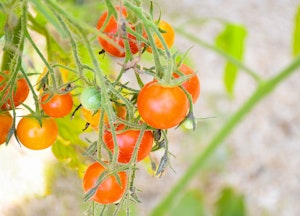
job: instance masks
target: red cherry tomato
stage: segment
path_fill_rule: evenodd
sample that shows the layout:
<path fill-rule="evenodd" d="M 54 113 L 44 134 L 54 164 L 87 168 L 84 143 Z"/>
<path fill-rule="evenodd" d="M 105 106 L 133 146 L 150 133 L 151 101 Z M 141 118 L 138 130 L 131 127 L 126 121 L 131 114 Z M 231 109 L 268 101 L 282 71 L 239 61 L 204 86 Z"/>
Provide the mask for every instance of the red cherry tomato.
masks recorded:
<path fill-rule="evenodd" d="M 179 69 L 184 75 L 192 75 L 189 79 L 185 81 L 182 85 L 187 91 L 191 94 L 193 103 L 195 103 L 197 100 L 200 94 L 200 82 L 197 76 L 191 68 L 184 64 L 182 64 Z M 179 77 L 179 75 L 175 73 L 173 73 L 173 75 L 175 78 Z"/>
<path fill-rule="evenodd" d="M 120 177 L 119 178 L 121 183 L 121 186 L 118 182 L 114 176 L 110 176 L 103 181 L 99 186 L 96 191 L 96 192 L 92 198 L 95 201 L 101 204 L 110 204 L 115 202 L 122 198 L 126 190 L 127 184 L 127 174 L 123 171 L 116 174 Z M 95 162 L 89 166 L 85 172 L 84 176 L 83 177 L 83 188 L 85 192 L 89 192 L 88 191 L 96 186 L 96 183 L 101 174 L 106 170 L 100 163 L 96 162 Z"/>
<path fill-rule="evenodd" d="M 0 145 L 6 142 L 6 141 L 9 131 L 13 124 L 13 119 L 10 113 L 6 111 L 7 112 L 0 112 Z"/>
<path fill-rule="evenodd" d="M 118 162 L 122 163 L 128 163 L 131 159 L 135 147 L 137 143 L 140 132 L 139 130 L 126 130 L 126 131 L 116 134 L 117 143 L 119 148 Z M 144 158 L 148 156 L 151 151 L 153 143 L 153 133 L 150 131 L 145 131 L 141 141 L 139 147 L 137 155 L 137 162 L 138 162 L 144 159 Z M 113 136 L 112 138 L 112 133 L 108 131 L 105 131 L 104 136 L 104 142 L 111 151 L 113 152 L 114 147 Z"/>
<path fill-rule="evenodd" d="M 29 87 L 25 78 L 21 78 L 16 81 L 15 86 L 9 87 L 4 95 L 5 98 L 7 95 L 11 90 L 13 87 L 13 102 L 15 107 L 19 106 L 19 105 L 25 101 L 28 96 L 29 92 Z M 7 99 L 1 107 L 2 110 L 7 110 L 12 108 L 12 103 L 9 97 Z M 8 80 L 8 78 L 0 75 L 0 91 L 6 87 L 6 83 Z M 8 74 L 7 70 L 5 73 Z"/>
<path fill-rule="evenodd" d="M 154 128 L 161 129 L 166 129 L 171 128 L 179 124 L 186 116 L 188 112 L 189 106 L 188 98 L 182 89 L 178 86 L 172 87 L 164 86 L 160 84 L 156 81 L 152 81 L 144 86 L 141 90 L 138 96 L 137 101 L 137 107 L 140 115 L 145 122 L 149 125 Z"/>
<path fill-rule="evenodd" d="M 54 119 L 52 118 L 42 118 L 42 125 L 40 125 L 39 121 L 33 117 L 31 116 L 26 116 L 22 118 L 18 124 L 16 132 L 18 140 L 26 147 L 33 150 L 39 150 L 47 148 L 51 146 L 56 141 L 58 134 L 58 127 Z"/>
<path fill-rule="evenodd" d="M 118 57 L 124 57 L 125 55 L 125 46 L 123 37 L 125 36 L 118 35 L 118 32 L 120 32 L 122 27 L 118 26 L 120 25 L 113 16 L 111 16 L 107 24 L 103 30 L 102 28 L 106 20 L 108 13 L 106 10 L 101 16 L 98 21 L 97 25 L 97 29 L 103 31 L 111 40 L 107 40 L 106 38 L 99 36 L 98 38 L 99 42 L 104 50 L 113 56 Z M 126 34 L 128 35 L 124 37 L 127 37 L 129 42 L 131 53 L 134 54 L 138 52 L 140 48 L 136 39 L 133 35 L 129 34 Z M 127 18 L 127 12 L 125 7 L 122 7 L 122 14 L 123 18 Z M 111 42 L 112 39 L 115 43 L 119 45 L 119 47 L 116 46 Z M 119 12 L 121 8 L 117 7 L 116 8 L 117 12 Z M 133 26 L 132 29 L 134 30 Z"/>
<path fill-rule="evenodd" d="M 67 115 L 71 112 L 73 106 L 73 102 L 72 95 L 69 93 L 65 93 L 67 94 L 56 94 L 51 97 L 49 101 L 49 99 L 50 95 L 48 94 L 43 95 L 41 101 L 41 106 L 45 113 L 50 116 L 53 117 L 58 118 L 63 117 Z"/>

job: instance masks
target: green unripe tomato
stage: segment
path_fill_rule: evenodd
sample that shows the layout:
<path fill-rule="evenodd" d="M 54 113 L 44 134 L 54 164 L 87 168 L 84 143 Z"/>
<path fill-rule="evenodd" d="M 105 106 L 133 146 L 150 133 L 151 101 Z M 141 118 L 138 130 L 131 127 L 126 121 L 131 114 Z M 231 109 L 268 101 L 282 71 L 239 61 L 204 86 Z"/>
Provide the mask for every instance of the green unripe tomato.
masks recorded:
<path fill-rule="evenodd" d="M 84 89 L 81 94 L 80 97 L 80 101 L 83 107 L 88 110 L 95 112 L 96 111 L 100 108 L 101 104 L 101 96 L 100 91 L 93 87 L 89 87 L 85 89 Z"/>

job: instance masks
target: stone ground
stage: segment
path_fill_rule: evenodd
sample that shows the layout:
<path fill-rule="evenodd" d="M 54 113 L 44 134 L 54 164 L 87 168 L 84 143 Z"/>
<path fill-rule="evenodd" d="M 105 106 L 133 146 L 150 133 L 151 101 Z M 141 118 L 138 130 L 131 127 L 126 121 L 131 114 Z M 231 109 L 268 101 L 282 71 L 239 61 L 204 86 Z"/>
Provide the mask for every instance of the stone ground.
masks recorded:
<path fill-rule="evenodd" d="M 206 193 L 207 199 L 214 199 L 219 189 L 226 185 L 232 186 L 245 196 L 248 208 L 248 215 L 253 216 L 267 215 L 278 216 L 295 216 L 300 215 L 300 208 L 299 204 L 300 196 L 300 102 L 300 87 L 299 82 L 300 76 L 299 69 L 263 101 L 245 118 L 218 150 L 208 165 L 208 169 L 203 170 L 190 186 L 202 188 Z M 184 27 L 206 41 L 212 42 L 215 35 L 222 29 L 220 24 L 214 20 L 203 25 L 191 24 L 182 24 L 190 18 L 197 18 L 209 17 L 220 18 L 245 25 L 248 30 L 247 42 L 244 59 L 246 64 L 265 78 L 272 76 L 287 65 L 291 59 L 291 40 L 294 17 L 299 0 L 252 0 L 248 1 L 228 0 L 224 1 L 216 0 L 185 0 L 173 2 L 159 0 L 165 17 L 177 27 Z M 224 92 L 222 81 L 222 70 L 224 63 L 222 59 L 210 51 L 195 45 L 189 54 L 201 80 L 201 95 L 200 100 L 196 105 L 196 116 L 213 118 L 201 121 L 196 132 L 170 131 L 171 152 L 177 157 L 170 160 L 176 172 L 168 170 L 162 178 L 152 178 L 142 166 L 136 183 L 143 192 L 139 194 L 142 202 L 139 215 L 146 215 L 158 202 L 184 172 L 195 157 L 209 141 L 213 134 L 223 123 L 245 100 L 255 88 L 255 84 L 251 78 L 244 73 L 240 73 L 235 90 L 235 99 L 229 99 Z M 79 208 L 81 196 L 76 188 L 80 187 L 79 181 L 74 173 L 66 174 L 56 181 L 52 195 L 43 198 L 43 172 L 48 161 L 53 161 L 50 151 L 35 153 L 19 148 L 16 143 L 6 148 L 1 145 L 0 158 L 0 215 L 10 216 L 63 215 L 81 215 Z M 175 45 L 183 52 L 193 44 L 178 35 Z M 39 196 L 33 199 L 32 193 Z M 155 159 L 160 158 L 154 154 Z"/>

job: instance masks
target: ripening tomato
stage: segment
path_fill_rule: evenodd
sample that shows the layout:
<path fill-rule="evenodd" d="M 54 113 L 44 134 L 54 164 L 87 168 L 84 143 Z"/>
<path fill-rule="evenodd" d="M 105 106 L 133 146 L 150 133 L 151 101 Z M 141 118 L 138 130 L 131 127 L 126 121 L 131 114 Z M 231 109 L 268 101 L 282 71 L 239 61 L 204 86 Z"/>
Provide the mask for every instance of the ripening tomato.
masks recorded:
<path fill-rule="evenodd" d="M 70 93 L 67 93 L 63 94 L 54 94 L 49 100 L 50 94 L 46 94 L 42 96 L 41 102 L 41 106 L 45 113 L 50 116 L 53 117 L 58 118 L 63 117 L 67 115 L 71 112 L 73 105 L 73 101 L 72 96 Z"/>
<path fill-rule="evenodd" d="M 187 114 L 189 109 L 189 102 L 187 97 L 183 90 L 178 86 L 173 87 L 165 86 L 160 84 L 154 80 L 144 86 L 141 90 L 138 96 L 137 101 L 137 107 L 140 115 L 145 122 L 149 125 L 154 128 L 161 129 L 166 129 L 171 128 L 177 125 L 182 121 L 183 121 Z"/>
<path fill-rule="evenodd" d="M 13 124 L 13 119 L 10 113 L 6 111 L 7 112 L 0 112 L 0 145 L 6 142 L 6 141 L 9 131 L 11 128 Z"/>
<path fill-rule="evenodd" d="M 98 40 L 104 50 L 113 56 L 118 57 L 124 57 L 125 55 L 125 50 L 124 37 L 128 38 L 128 40 L 131 52 L 133 54 L 137 53 L 140 49 L 138 43 L 136 39 L 133 35 L 129 34 L 125 35 L 117 35 L 119 34 L 123 34 L 119 31 L 122 31 L 123 25 L 122 27 L 118 26 L 121 24 L 116 21 L 115 17 L 111 16 L 107 24 L 104 29 L 102 29 L 107 17 L 108 13 L 106 10 L 101 16 L 98 21 L 97 25 L 97 29 L 103 31 L 110 40 L 108 40 L 105 38 L 100 36 L 99 35 Z M 122 15 L 125 19 L 127 16 L 127 12 L 125 7 L 122 7 Z M 113 41 L 120 46 L 119 47 L 115 46 L 112 42 Z M 117 12 L 121 11 L 120 10 L 120 7 L 116 7 Z M 135 30 L 133 26 L 132 28 L 134 30 Z M 121 21 L 122 23 L 122 19 L 120 19 Z"/>
<path fill-rule="evenodd" d="M 92 198 L 95 202 L 97 202 L 101 204 L 110 204 L 115 202 L 121 199 L 125 192 L 127 187 L 127 175 L 124 171 L 116 173 L 118 176 L 121 184 L 119 184 L 115 177 L 112 175 L 106 178 L 98 187 L 95 193 Z M 96 187 L 96 183 L 101 174 L 107 170 L 100 163 L 96 162 L 93 162 L 87 169 L 84 174 L 83 179 L 83 188 L 85 192 L 87 192 L 93 188 Z"/>
<path fill-rule="evenodd" d="M 82 114 L 84 118 L 94 129 L 98 130 L 98 126 L 100 119 L 101 114 L 101 110 L 100 108 L 97 112 L 93 112 L 89 110 L 88 110 L 83 107 L 82 110 Z M 117 116 L 118 117 L 122 119 L 126 119 L 127 112 L 125 106 L 121 106 L 113 103 L 114 110 Z M 104 124 L 109 127 L 109 122 L 107 114 L 105 112 L 104 119 Z"/>
<path fill-rule="evenodd" d="M 39 121 L 35 118 L 31 116 L 26 116 L 22 118 L 18 124 L 16 132 L 17 137 L 22 144 L 26 147 L 33 150 L 39 150 L 47 148 L 51 146 L 56 141 L 58 134 L 58 127 L 54 119 L 50 117 L 48 118 L 42 118 L 42 125 L 40 125 Z"/>
<path fill-rule="evenodd" d="M 19 80 L 18 78 L 14 86 L 8 88 L 6 93 L 4 95 L 5 98 L 7 95 L 11 90 L 11 88 L 13 88 L 13 102 L 15 107 L 19 106 L 19 105 L 25 101 L 28 96 L 29 92 L 29 87 L 27 82 L 25 78 L 20 78 Z M 1 107 L 2 110 L 7 110 L 12 108 L 12 103 L 9 97 L 7 99 Z M 8 80 L 8 78 L 0 75 L 0 91 L 6 87 L 5 83 L 6 84 Z M 7 74 L 8 74 L 8 71 L 3 72 Z"/>
<path fill-rule="evenodd" d="M 179 71 L 183 73 L 185 75 L 192 75 L 189 79 L 185 81 L 182 85 L 187 91 L 191 94 L 193 103 L 195 103 L 197 100 L 200 94 L 200 82 L 197 75 L 194 72 L 191 68 L 184 64 L 183 64 L 179 67 Z M 175 73 L 173 73 L 173 75 L 175 78 L 179 77 L 179 75 Z"/>
<path fill-rule="evenodd" d="M 98 90 L 94 87 L 87 87 L 89 88 L 85 88 L 81 93 L 80 97 L 80 101 L 81 103 L 84 108 L 93 112 L 97 112 L 101 105 L 101 94 L 99 90 Z"/>
<path fill-rule="evenodd" d="M 135 147 L 137 143 L 140 132 L 141 131 L 137 130 L 129 129 L 131 130 L 126 130 L 123 132 L 116 134 L 117 144 L 119 148 L 118 162 L 123 163 L 128 163 L 131 159 Z M 154 139 L 153 134 L 151 131 L 145 131 L 142 138 L 137 154 L 136 162 L 137 161 L 138 162 L 142 160 L 146 157 L 148 156 L 151 151 Z M 104 134 L 104 142 L 109 149 L 113 152 L 114 148 L 114 145 L 112 133 L 109 131 L 105 131 Z"/>
<path fill-rule="evenodd" d="M 163 20 L 160 20 L 158 27 L 161 31 L 161 33 L 165 41 L 168 48 L 171 48 L 174 43 L 175 39 L 175 34 L 174 30 L 171 25 L 167 22 Z M 153 35 L 155 43 L 157 47 L 157 48 L 164 49 L 163 45 L 160 39 L 159 38 L 156 34 Z M 152 52 L 152 50 L 150 46 L 146 48 L 148 52 Z"/>

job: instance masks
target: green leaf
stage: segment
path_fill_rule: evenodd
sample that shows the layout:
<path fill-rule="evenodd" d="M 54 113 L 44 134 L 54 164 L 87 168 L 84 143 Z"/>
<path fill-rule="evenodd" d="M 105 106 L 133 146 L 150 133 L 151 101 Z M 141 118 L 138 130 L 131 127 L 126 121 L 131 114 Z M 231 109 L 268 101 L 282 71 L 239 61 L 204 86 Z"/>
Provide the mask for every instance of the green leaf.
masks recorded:
<path fill-rule="evenodd" d="M 3 13 L 0 13 L 0 38 L 4 35 L 5 31 L 5 29 L 4 29 L 7 18 L 7 15 Z"/>
<path fill-rule="evenodd" d="M 299 54 L 300 52 L 300 6 L 299 6 L 296 14 L 295 21 L 295 25 L 293 39 L 293 55 L 295 56 Z"/>
<path fill-rule="evenodd" d="M 87 144 L 78 136 L 81 134 L 85 124 L 83 120 L 79 116 L 80 113 L 77 114 L 79 115 L 74 115 L 76 116 L 72 119 L 68 117 L 62 118 L 56 118 L 56 121 L 59 127 L 59 133 L 61 137 L 65 140 L 69 141 L 70 143 L 75 144 L 82 146 L 86 146 Z"/>
<path fill-rule="evenodd" d="M 223 189 L 217 202 L 216 203 L 216 216 L 242 216 L 246 215 L 246 213 L 244 199 L 243 195 L 238 194 L 231 188 L 227 187 Z"/>
<path fill-rule="evenodd" d="M 177 216 L 187 215 L 190 216 L 202 216 L 207 215 L 205 209 L 204 200 L 203 202 L 203 197 L 202 193 L 198 190 L 190 190 L 186 192 L 182 198 L 178 203 L 175 208 L 174 207 L 168 215 Z"/>
<path fill-rule="evenodd" d="M 247 32 L 244 26 L 232 24 L 227 24 L 225 27 L 224 31 L 221 32 L 216 38 L 216 46 L 223 50 L 238 60 L 242 60 L 244 51 L 244 44 L 247 33 Z M 230 62 L 226 62 L 224 73 L 224 81 L 225 87 L 227 91 L 230 96 L 233 96 L 234 90 L 234 86 L 238 73 L 238 68 Z"/>
<path fill-rule="evenodd" d="M 56 142 L 52 147 L 52 151 L 55 157 L 62 162 L 67 164 L 70 168 L 78 168 L 82 165 L 84 160 L 83 157 L 83 152 L 85 151 L 84 147 L 88 146 L 79 136 L 82 132 L 82 127 L 84 127 L 84 122 L 77 113 L 73 119 L 67 117 L 63 118 L 55 118 L 58 125 L 59 131 L 59 136 Z"/>

